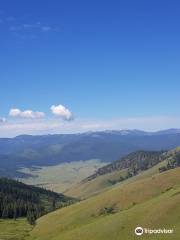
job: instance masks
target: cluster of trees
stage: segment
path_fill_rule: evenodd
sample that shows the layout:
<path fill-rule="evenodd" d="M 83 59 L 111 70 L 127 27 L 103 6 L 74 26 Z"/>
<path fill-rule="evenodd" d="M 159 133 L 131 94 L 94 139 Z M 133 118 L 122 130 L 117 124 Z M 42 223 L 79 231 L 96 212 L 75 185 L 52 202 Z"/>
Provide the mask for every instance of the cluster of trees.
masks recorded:
<path fill-rule="evenodd" d="M 12 180 L 4 178 L 0 178 L 0 218 L 12 218 L 16 219 L 20 217 L 27 217 L 28 222 L 31 224 L 35 224 L 36 219 L 46 213 L 55 210 L 55 209 L 69 204 L 74 200 L 67 197 L 62 194 L 58 194 L 48 190 L 43 189 L 38 187 L 30 186 L 24 184 L 17 181 Z"/>
<path fill-rule="evenodd" d="M 163 166 L 159 168 L 159 172 L 163 172 L 177 167 L 180 167 L 180 152 L 174 152 L 176 153 L 172 154 L 172 157 L 171 155 L 166 166 Z"/>
<path fill-rule="evenodd" d="M 128 175 L 122 176 L 121 176 L 117 179 L 112 179 L 114 180 L 109 179 L 108 181 L 111 185 L 115 185 L 115 184 L 123 181 L 138 174 L 140 170 L 141 171 L 143 170 L 141 169 L 136 168 L 138 167 L 133 166 L 133 167 L 128 169 L 127 174 Z"/>
<path fill-rule="evenodd" d="M 123 177 L 124 176 L 121 176 L 117 179 L 112 179 L 114 180 L 108 179 L 108 181 L 111 185 L 115 185 L 115 184 L 120 182 L 123 181 L 128 178 L 127 176 Z"/>
<path fill-rule="evenodd" d="M 95 178 L 101 175 L 107 174 L 118 170 L 127 169 L 125 168 L 129 169 L 128 173 L 128 177 L 131 177 L 138 174 L 140 172 L 148 169 L 155 165 L 161 161 L 162 161 L 161 154 L 162 156 L 163 151 L 139 151 L 128 154 L 127 156 L 123 157 L 119 160 L 113 162 L 103 167 L 98 169 L 96 173 L 90 176 L 83 181 L 90 181 Z M 121 178 L 120 181 L 122 180 Z"/>
<path fill-rule="evenodd" d="M 99 215 L 104 215 L 113 214 L 117 212 L 117 210 L 115 206 L 107 206 L 109 207 L 105 207 L 101 209 L 100 208 Z"/>
<path fill-rule="evenodd" d="M 30 189 L 23 188 L 19 188 L 18 183 L 19 182 L 13 184 L 13 186 L 11 181 L 5 179 L 1 179 L 0 186 L 0 217 L 3 218 L 13 218 L 15 219 L 19 217 L 27 217 L 28 221 L 32 224 L 34 224 L 36 219 L 44 213 L 45 209 L 40 200 L 38 192 L 31 191 Z"/>
<path fill-rule="evenodd" d="M 3 218 L 14 218 L 15 220 L 20 217 L 27 217 L 28 220 L 30 224 L 34 224 L 36 219 L 43 214 L 44 210 L 44 208 L 40 203 L 36 203 L 28 201 L 29 200 L 25 201 L 21 199 L 17 199 L 11 198 L 13 197 L 9 195 L 9 196 L 4 197 L 2 193 L 1 192 L 0 199 L 0 217 Z"/>

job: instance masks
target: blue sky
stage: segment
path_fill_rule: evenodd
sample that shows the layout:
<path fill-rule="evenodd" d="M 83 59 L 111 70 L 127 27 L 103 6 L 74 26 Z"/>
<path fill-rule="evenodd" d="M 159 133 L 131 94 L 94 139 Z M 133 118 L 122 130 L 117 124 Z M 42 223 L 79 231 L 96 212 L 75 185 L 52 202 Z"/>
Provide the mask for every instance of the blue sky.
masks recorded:
<path fill-rule="evenodd" d="M 169 127 L 180 127 L 180 120 L 179 108 L 180 96 L 179 92 L 180 86 L 180 6 L 179 1 L 146 1 L 142 0 L 120 1 L 48 1 L 36 0 L 28 1 L 19 0 L 13 1 L 3 0 L 0 6 L 0 99 L 1 136 L 9 136 L 14 130 L 13 135 L 24 133 L 38 133 L 37 128 L 43 133 L 52 132 L 97 130 L 108 128 L 116 129 L 127 128 L 140 128 L 150 130 Z M 56 109 L 59 113 L 52 112 L 51 106 L 63 106 Z M 8 113 L 13 109 L 21 110 L 14 115 Z M 45 115 L 39 118 L 37 112 L 41 112 Z M 67 111 L 71 114 L 68 119 L 66 115 Z M 26 127 L 21 128 L 22 121 Z M 130 123 L 124 125 L 130 119 Z M 27 110 L 33 111 L 23 113 Z M 19 131 L 14 131 L 18 127 Z M 36 128 L 32 128 L 37 124 Z"/>

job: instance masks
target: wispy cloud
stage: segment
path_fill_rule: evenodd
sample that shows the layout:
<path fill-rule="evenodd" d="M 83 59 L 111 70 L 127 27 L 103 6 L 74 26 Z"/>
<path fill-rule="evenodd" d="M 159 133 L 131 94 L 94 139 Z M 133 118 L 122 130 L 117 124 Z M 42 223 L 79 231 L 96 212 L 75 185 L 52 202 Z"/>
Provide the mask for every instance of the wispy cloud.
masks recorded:
<path fill-rule="evenodd" d="M 52 30 L 56 30 L 52 28 L 53 27 L 47 26 L 42 26 L 41 29 L 43 32 L 47 32 Z"/>
<path fill-rule="evenodd" d="M 35 34 L 37 35 L 41 33 L 58 32 L 60 29 L 60 27 L 55 24 L 43 23 L 38 20 L 37 21 L 33 21 L 28 18 L 28 17 L 25 19 L 24 20 L 16 18 L 17 17 L 12 16 L 8 16 L 4 13 L 0 14 L 0 22 L 1 26 L 3 24 L 7 29 L 9 31 L 17 36 L 24 36 L 24 34 L 27 36 L 31 36 L 33 33 L 33 37 Z"/>
<path fill-rule="evenodd" d="M 45 32 L 49 32 L 58 31 L 58 28 L 53 26 L 43 24 L 39 22 L 36 23 L 32 23 L 34 24 L 29 23 L 17 24 L 16 24 L 9 26 L 9 30 L 12 32 L 19 32 L 28 33 L 32 32 L 36 33 L 43 32 L 41 33 Z"/>
<path fill-rule="evenodd" d="M 4 12 L 4 11 L 0 10 L 0 18 L 1 22 L 5 23 L 12 22 L 16 21 L 16 18 L 14 16 L 8 15 Z"/>

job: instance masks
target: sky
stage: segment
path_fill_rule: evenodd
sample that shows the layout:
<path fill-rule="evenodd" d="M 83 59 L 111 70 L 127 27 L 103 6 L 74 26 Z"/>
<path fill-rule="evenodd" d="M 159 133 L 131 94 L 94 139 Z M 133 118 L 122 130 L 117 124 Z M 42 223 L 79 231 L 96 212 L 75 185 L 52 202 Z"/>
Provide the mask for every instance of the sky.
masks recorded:
<path fill-rule="evenodd" d="M 86 1 L 33 0 L 29 1 L 19 0 L 0 0 L 0 137 L 10 137 L 22 134 L 38 134 L 65 133 L 104 130 L 109 129 L 139 129 L 151 131 L 168 128 L 180 128 L 180 110 L 179 106 L 180 98 L 179 90 L 180 86 L 180 2 L 175 0 L 171 1 L 154 0 L 148 1 L 141 0 L 117 1 L 96 0 Z"/>

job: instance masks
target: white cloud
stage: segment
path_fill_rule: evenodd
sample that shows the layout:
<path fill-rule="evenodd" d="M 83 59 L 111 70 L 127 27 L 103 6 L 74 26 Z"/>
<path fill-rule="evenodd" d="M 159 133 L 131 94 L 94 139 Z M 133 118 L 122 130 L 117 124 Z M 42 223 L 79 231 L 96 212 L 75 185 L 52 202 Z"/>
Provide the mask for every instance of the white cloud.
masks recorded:
<path fill-rule="evenodd" d="M 38 118 L 42 118 L 46 115 L 42 112 L 37 112 L 39 111 L 33 112 L 35 111 L 29 110 L 21 111 L 21 110 L 17 108 L 12 108 L 14 109 L 10 109 L 9 114 L 9 116 L 14 117 L 27 118 L 34 119 Z"/>
<path fill-rule="evenodd" d="M 65 120 L 69 121 L 73 119 L 73 115 L 69 109 L 68 109 L 64 106 L 60 104 L 61 105 L 54 106 L 56 105 L 52 105 L 50 109 L 51 109 L 51 110 L 54 115 L 59 117 Z"/>

